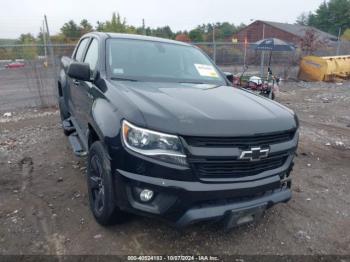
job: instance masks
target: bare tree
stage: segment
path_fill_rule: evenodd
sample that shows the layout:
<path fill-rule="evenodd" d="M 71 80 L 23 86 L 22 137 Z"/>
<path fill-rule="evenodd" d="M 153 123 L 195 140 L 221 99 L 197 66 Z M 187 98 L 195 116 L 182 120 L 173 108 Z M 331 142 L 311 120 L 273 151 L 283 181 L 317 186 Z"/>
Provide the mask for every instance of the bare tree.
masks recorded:
<path fill-rule="evenodd" d="M 324 40 L 320 39 L 320 37 L 316 30 L 312 28 L 309 28 L 305 30 L 305 32 L 304 36 L 301 40 L 301 47 L 302 51 L 309 55 L 313 54 L 315 51 L 323 47 L 325 47 L 326 44 Z"/>

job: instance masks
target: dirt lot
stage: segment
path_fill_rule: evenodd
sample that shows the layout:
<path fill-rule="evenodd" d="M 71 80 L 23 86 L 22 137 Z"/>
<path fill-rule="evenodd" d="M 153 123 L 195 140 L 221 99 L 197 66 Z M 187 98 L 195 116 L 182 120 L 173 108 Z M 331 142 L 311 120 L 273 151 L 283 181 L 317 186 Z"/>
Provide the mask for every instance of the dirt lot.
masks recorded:
<path fill-rule="evenodd" d="M 277 206 L 268 211 L 260 222 L 226 232 L 217 224 L 199 224 L 179 231 L 165 223 L 146 218 L 133 217 L 125 224 L 107 228 L 100 227 L 94 220 L 89 210 L 86 193 L 85 170 L 85 160 L 74 156 L 60 127 L 58 112 L 54 109 L 16 111 L 9 117 L 4 117 L 2 111 L 0 116 L 0 254 L 165 254 L 208 254 L 212 255 L 237 254 L 350 254 L 350 82 L 343 85 L 329 84 L 303 84 L 292 83 L 284 85 L 278 98 L 283 104 L 296 110 L 301 121 L 301 140 L 293 176 L 293 199 L 287 204 Z"/>

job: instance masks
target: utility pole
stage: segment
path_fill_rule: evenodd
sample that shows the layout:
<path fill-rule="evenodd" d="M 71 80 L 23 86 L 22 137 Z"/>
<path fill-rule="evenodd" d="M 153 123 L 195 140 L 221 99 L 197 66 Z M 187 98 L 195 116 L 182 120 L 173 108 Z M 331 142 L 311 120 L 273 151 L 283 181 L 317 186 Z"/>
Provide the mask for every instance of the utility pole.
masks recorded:
<path fill-rule="evenodd" d="M 142 27 L 143 35 L 146 35 L 146 28 L 145 23 L 145 19 L 142 19 Z"/>
<path fill-rule="evenodd" d="M 53 77 L 52 77 L 56 83 L 57 78 L 56 69 L 56 63 L 54 53 L 53 46 L 51 42 L 50 33 L 48 25 L 47 17 L 48 16 L 44 15 L 44 19 L 46 30 L 47 37 L 48 53 L 48 57 L 50 57 L 49 61 L 51 62 L 52 68 Z M 49 62 L 48 64 L 50 64 Z"/>
<path fill-rule="evenodd" d="M 51 42 L 49 29 L 46 15 L 44 15 L 44 20 L 46 29 L 47 39 L 47 44 L 49 48 L 48 47 L 49 52 L 49 56 L 51 56 L 52 61 L 52 65 L 55 67 L 54 55 L 53 50 L 52 44 Z"/>
<path fill-rule="evenodd" d="M 246 35 L 244 45 L 244 66 L 243 70 L 245 70 L 246 66 L 246 61 L 247 51 L 248 39 Z"/>
<path fill-rule="evenodd" d="M 212 35 L 213 39 L 213 60 L 215 64 L 216 62 L 216 47 L 215 32 L 215 25 L 213 22 L 213 37 Z"/>
<path fill-rule="evenodd" d="M 46 28 L 46 30 L 48 37 L 48 42 L 50 43 L 51 42 L 50 39 L 50 34 L 48 24 L 46 15 L 44 15 L 44 20 Z"/>
<path fill-rule="evenodd" d="M 342 27 L 339 27 L 338 37 L 338 41 L 336 55 L 339 56 L 340 50 L 341 40 L 340 39 L 341 35 Z"/>
<path fill-rule="evenodd" d="M 45 27 L 44 22 L 43 20 L 42 28 L 41 28 L 43 40 L 44 48 L 44 53 L 45 59 L 47 62 L 47 45 L 46 38 Z"/>
<path fill-rule="evenodd" d="M 261 66 L 260 71 L 261 77 L 263 80 L 264 74 L 264 67 L 265 55 L 265 51 L 262 51 L 261 58 Z M 263 39 L 265 39 L 265 24 L 263 24 L 262 40 Z"/>

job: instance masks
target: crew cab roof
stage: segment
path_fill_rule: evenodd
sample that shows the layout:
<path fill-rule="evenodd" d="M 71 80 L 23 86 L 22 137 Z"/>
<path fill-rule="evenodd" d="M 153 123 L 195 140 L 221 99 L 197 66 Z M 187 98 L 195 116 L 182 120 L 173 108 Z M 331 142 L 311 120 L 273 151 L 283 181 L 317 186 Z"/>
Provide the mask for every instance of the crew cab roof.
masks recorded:
<path fill-rule="evenodd" d="M 117 33 L 105 32 L 92 32 L 87 34 L 84 36 L 93 35 L 98 36 L 104 38 L 124 39 L 138 40 L 149 41 L 153 41 L 167 43 L 178 44 L 187 46 L 191 46 L 192 45 L 183 42 L 167 39 L 163 38 L 148 36 L 132 34 Z"/>

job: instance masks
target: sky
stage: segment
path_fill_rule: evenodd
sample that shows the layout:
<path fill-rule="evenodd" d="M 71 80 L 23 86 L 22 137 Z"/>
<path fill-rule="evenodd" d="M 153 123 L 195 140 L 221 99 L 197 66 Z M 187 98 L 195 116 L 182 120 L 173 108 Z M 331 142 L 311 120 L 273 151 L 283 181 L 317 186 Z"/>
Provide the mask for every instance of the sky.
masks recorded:
<path fill-rule="evenodd" d="M 0 38 L 18 38 L 21 33 L 30 33 L 37 35 L 42 24 L 44 14 L 47 15 L 50 33 L 55 35 L 66 21 L 72 19 L 79 23 L 81 19 L 86 19 L 95 26 L 97 21 L 104 21 L 110 19 L 113 12 L 119 12 L 121 16 L 126 18 L 128 24 L 136 26 L 141 26 L 143 17 L 147 26 L 154 27 L 169 25 L 173 31 L 184 30 L 188 30 L 193 28 L 200 24 L 218 22 L 228 22 L 236 24 L 244 23 L 248 24 L 255 20 L 265 20 L 270 21 L 294 23 L 297 17 L 303 12 L 314 11 L 325 0 L 203 0 L 0 0 L 1 15 L 0 16 Z"/>

